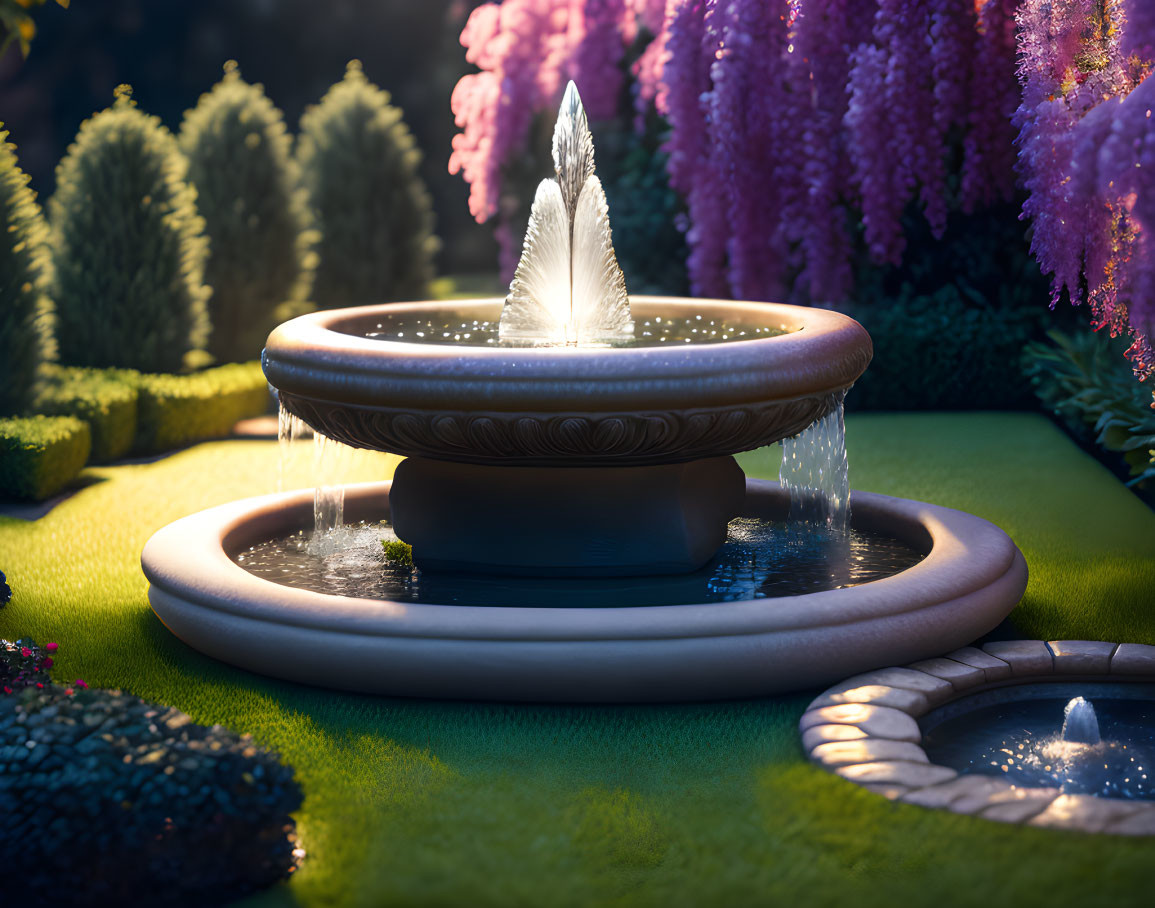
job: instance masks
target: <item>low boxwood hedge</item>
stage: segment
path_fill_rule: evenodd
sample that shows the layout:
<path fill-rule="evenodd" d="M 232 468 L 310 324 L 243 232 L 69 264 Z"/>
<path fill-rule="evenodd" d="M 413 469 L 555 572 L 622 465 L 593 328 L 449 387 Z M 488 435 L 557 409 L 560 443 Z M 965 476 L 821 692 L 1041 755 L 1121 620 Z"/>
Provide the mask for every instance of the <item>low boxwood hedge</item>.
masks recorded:
<path fill-rule="evenodd" d="M 87 422 L 92 434 L 91 461 L 96 463 L 112 461 L 128 455 L 136 436 L 138 393 L 134 385 L 121 379 L 115 372 L 75 367 L 54 367 L 49 370 L 47 381 L 37 400 L 36 411 L 43 414 L 75 416 Z"/>
<path fill-rule="evenodd" d="M 42 416 L 0 419 L 0 497 L 42 500 L 54 494 L 75 478 L 88 460 L 91 447 L 91 432 L 87 423 L 73 416 Z"/>
<path fill-rule="evenodd" d="M 138 393 L 138 418 L 135 451 L 142 454 L 158 453 L 201 440 L 227 435 L 238 420 L 265 412 L 269 402 L 268 386 L 258 362 L 226 365 L 187 375 L 120 373 L 133 383 Z"/>

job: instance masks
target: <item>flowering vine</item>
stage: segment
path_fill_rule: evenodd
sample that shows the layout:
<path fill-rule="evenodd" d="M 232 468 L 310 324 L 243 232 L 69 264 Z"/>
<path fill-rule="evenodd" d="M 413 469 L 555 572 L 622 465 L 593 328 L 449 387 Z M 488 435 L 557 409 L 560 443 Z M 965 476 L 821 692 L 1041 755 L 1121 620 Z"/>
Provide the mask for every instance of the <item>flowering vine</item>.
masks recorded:
<path fill-rule="evenodd" d="M 1128 357 L 1141 379 L 1155 373 L 1155 362 L 1150 339 L 1155 333 L 1155 247 L 1150 236 L 1155 229 L 1155 130 L 1150 113 L 1155 106 L 1155 78 L 1151 77 L 1155 45 L 1155 19 L 1144 0 L 1024 0 L 1019 10 L 1019 73 L 1023 96 L 1016 115 L 1020 142 L 1019 170 L 1029 195 L 1022 213 L 1032 221 L 1032 250 L 1044 271 L 1052 276 L 1052 307 L 1065 291 L 1073 303 L 1089 302 L 1094 328 L 1132 337 Z"/>
<path fill-rule="evenodd" d="M 501 171 L 525 144 L 534 114 L 554 108 L 567 78 L 576 78 L 592 118 L 611 116 L 621 93 L 626 48 L 641 36 L 649 41 L 630 67 L 636 114 L 655 108 L 669 127 L 664 143 L 669 181 L 686 204 L 687 269 L 694 294 L 818 302 L 843 300 L 852 290 L 851 261 L 858 238 L 876 263 L 899 263 L 904 255 L 909 212 L 920 212 L 931 235 L 942 236 L 950 210 L 972 212 L 1012 198 L 1016 171 L 1028 196 L 1022 215 L 1032 223 L 1032 251 L 1053 281 L 1053 297 L 1090 302 L 1095 326 L 1133 337 L 1129 356 L 1141 377 L 1155 372 L 1150 336 L 1155 334 L 1155 152 L 1150 111 L 1155 107 L 1155 3 L 1150 0 L 508 0 L 479 6 L 460 37 L 479 72 L 463 77 L 451 100 L 459 128 L 449 166 L 470 182 L 470 210 L 480 222 L 501 214 Z M 507 268 L 516 260 L 516 241 L 507 222 L 498 226 Z"/>

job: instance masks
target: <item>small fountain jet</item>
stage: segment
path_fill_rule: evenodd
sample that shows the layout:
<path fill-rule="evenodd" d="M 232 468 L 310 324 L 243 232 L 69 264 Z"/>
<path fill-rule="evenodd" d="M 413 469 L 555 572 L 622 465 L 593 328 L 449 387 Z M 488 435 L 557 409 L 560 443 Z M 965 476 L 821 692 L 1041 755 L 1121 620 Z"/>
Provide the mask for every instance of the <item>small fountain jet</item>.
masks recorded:
<path fill-rule="evenodd" d="M 1091 703 L 1082 697 L 1076 697 L 1068 702 L 1064 712 L 1064 721 L 1061 733 L 1061 737 L 1064 742 L 1091 745 L 1100 744 L 1100 733 L 1096 713 Z"/>
<path fill-rule="evenodd" d="M 553 136 L 553 157 L 557 180 L 545 179 L 539 185 L 532 207 L 522 254 L 498 325 L 501 340 L 554 344 L 606 344 L 632 337 L 634 329 L 624 278 L 615 256 L 605 194 L 595 171 L 592 137 L 576 86 L 571 80 L 565 92 Z"/>

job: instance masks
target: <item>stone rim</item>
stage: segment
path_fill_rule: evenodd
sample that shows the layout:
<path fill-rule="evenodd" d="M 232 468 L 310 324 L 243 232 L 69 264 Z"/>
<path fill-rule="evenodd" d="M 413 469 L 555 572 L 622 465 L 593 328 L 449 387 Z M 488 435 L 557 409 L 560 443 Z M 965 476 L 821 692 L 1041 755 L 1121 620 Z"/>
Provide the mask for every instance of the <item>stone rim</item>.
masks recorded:
<path fill-rule="evenodd" d="M 943 656 L 861 674 L 842 681 L 812 701 L 798 723 L 807 757 L 820 767 L 890 799 L 998 821 L 1048 828 L 1121 835 L 1155 835 L 1155 803 L 1064 794 L 1057 789 L 1017 787 L 1003 778 L 967 773 L 932 763 L 923 748 L 918 718 L 951 702 L 988 690 L 1042 681 L 1155 682 L 1155 645 L 1073 640 L 992 641 L 980 647 L 967 646 Z"/>
<path fill-rule="evenodd" d="M 647 297 L 632 300 L 637 315 L 696 316 L 785 327 L 790 334 L 708 344 L 626 348 L 488 347 L 415 343 L 367 338 L 362 333 L 379 321 L 409 315 L 496 319 L 502 300 L 404 303 L 311 313 L 282 324 L 270 335 L 262 358 L 266 377 L 279 392 L 282 405 L 316 430 L 352 446 L 461 462 L 500 465 L 585 466 L 661 464 L 724 456 L 766 445 L 798 433 L 836 407 L 844 391 L 863 373 L 873 353 L 869 335 L 857 322 L 836 312 L 781 304 Z"/>
<path fill-rule="evenodd" d="M 822 395 L 847 388 L 863 373 L 873 354 L 867 331 L 850 317 L 829 310 L 772 303 L 642 296 L 630 299 L 637 314 L 699 314 L 785 327 L 790 334 L 712 344 L 630 348 L 484 347 L 409 343 L 368 338 L 349 333 L 382 318 L 408 312 L 425 315 L 437 312 L 497 316 L 502 299 L 400 303 L 307 313 L 282 324 L 269 335 L 263 358 L 266 375 L 274 387 L 306 398 L 381 407 L 399 406 L 417 409 L 570 412 L 580 400 L 580 410 L 595 413 L 643 410 L 711 408 Z"/>
<path fill-rule="evenodd" d="M 292 532 L 311 515 L 311 490 L 226 504 L 178 521 L 155 534 L 141 554 L 153 608 L 164 623 L 194 647 L 238 666 L 307 683 L 389 694 L 548 701 L 675 701 L 759 695 L 807 687 L 899 658 L 913 658 L 958 645 L 993 628 L 1017 604 L 1027 581 L 1021 554 L 1001 530 L 978 518 L 942 507 L 854 492 L 855 520 L 928 546 L 927 559 L 897 576 L 858 587 L 777 600 L 603 609 L 446 606 L 344 599 L 281 586 L 248 574 L 225 554 L 280 532 Z M 387 482 L 347 487 L 346 510 L 349 520 L 387 513 Z M 747 513 L 783 512 L 788 497 L 774 482 L 747 481 Z M 311 646 L 319 640 L 328 649 L 323 673 L 309 665 Z M 275 635 L 296 656 L 290 659 L 266 642 Z M 363 653 L 334 672 L 342 653 Z"/>

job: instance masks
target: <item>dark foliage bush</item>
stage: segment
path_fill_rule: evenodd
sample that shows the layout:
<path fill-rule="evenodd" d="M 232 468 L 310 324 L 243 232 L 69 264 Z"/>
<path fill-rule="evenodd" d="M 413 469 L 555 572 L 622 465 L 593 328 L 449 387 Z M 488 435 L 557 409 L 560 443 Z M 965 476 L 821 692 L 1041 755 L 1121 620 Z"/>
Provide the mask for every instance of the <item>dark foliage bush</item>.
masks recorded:
<path fill-rule="evenodd" d="M 179 372 L 189 364 L 189 356 L 204 347 L 209 328 L 206 303 L 210 291 L 203 281 L 203 266 L 207 248 L 202 221 L 195 209 L 195 192 L 185 181 L 187 164 L 172 134 L 155 118 L 137 110 L 128 88 L 122 85 L 113 106 L 85 121 L 57 170 L 57 189 L 50 202 L 51 241 L 54 265 L 53 296 L 57 306 L 57 335 L 61 361 L 69 365 L 130 368 L 156 372 Z"/>
<path fill-rule="evenodd" d="M 1136 380 L 1123 354 L 1126 344 L 1110 337 L 1106 331 L 1094 332 L 1084 330 L 1069 334 L 1056 330 L 1048 332 L 1049 342 L 1032 343 L 1023 351 L 1022 366 L 1040 400 L 1077 438 L 1123 457 L 1129 473 L 1129 484 L 1151 492 L 1155 486 L 1155 412 L 1152 408 L 1152 387 Z"/>
<path fill-rule="evenodd" d="M 849 311 L 870 332 L 875 349 L 872 363 L 846 397 L 848 410 L 1016 409 L 1032 407 L 1035 400 L 1018 364 L 1024 344 L 1040 334 L 1045 306 L 1035 311 L 990 307 L 982 297 L 964 295 L 953 285 L 926 296 L 901 295 L 883 304 L 856 306 Z"/>
<path fill-rule="evenodd" d="M 12 596 L 12 592 L 11 588 L 7 582 L 7 579 L 4 573 L 0 570 L 0 608 L 8 604 L 11 600 Z"/>
<path fill-rule="evenodd" d="M 131 383 L 138 393 L 137 430 L 134 450 L 140 454 L 157 453 L 205 439 L 226 436 L 238 420 L 264 413 L 269 405 L 268 385 L 258 362 L 226 365 L 188 375 L 155 374 L 122 372 L 121 379 Z"/>
<path fill-rule="evenodd" d="M 303 799 L 291 769 L 244 737 L 217 726 L 196 726 L 187 715 L 120 692 L 32 685 L 0 699 L 0 803 L 4 808 L 0 831 L 0 853 L 5 854 L 6 892 L 19 905 L 213 905 L 226 903 L 284 878 L 296 868 L 292 813 Z"/>
<path fill-rule="evenodd" d="M 0 282 L 0 416 L 21 414 L 31 406 L 40 369 L 44 363 L 55 358 L 55 345 L 52 332 L 52 306 L 46 294 L 50 263 L 47 244 L 47 228 L 26 174 L 19 168 L 14 146 L 6 141 L 8 133 L 0 126 Z"/>
<path fill-rule="evenodd" d="M 1042 337 L 1049 321 L 1069 313 L 1048 313 L 1049 286 L 1034 260 L 1015 206 L 1005 205 L 972 215 L 953 212 L 942 240 L 933 239 L 918 212 L 909 212 L 905 222 L 909 245 L 902 267 L 880 268 L 862 260 L 856 274 L 856 291 L 849 311 L 872 335 L 875 351 L 869 368 L 847 397 L 847 409 L 1033 409 L 1036 402 L 1019 364 L 1023 344 Z"/>
<path fill-rule="evenodd" d="M 72 416 L 36 416 L 28 418 L 0 419 L 0 497 L 42 500 L 56 493 L 78 475 L 88 459 L 91 447 L 91 434 L 87 423 Z"/>
<path fill-rule="evenodd" d="M 433 259 L 439 243 L 433 234 L 433 214 L 429 195 L 417 172 L 421 156 L 399 110 L 390 104 L 390 95 L 368 81 L 358 61 L 350 62 L 342 81 L 332 86 L 318 105 L 310 107 L 301 118 L 297 154 L 312 210 L 320 233 L 319 256 L 312 297 L 318 307 L 327 308 L 425 298 L 433 275 Z"/>
<path fill-rule="evenodd" d="M 133 446 L 137 428 L 138 392 L 132 384 L 125 381 L 116 371 L 54 366 L 48 370 L 46 381 L 37 399 L 36 411 L 43 414 L 76 416 L 88 423 L 92 437 L 91 462 L 97 463 L 115 460 L 127 455 Z"/>
<path fill-rule="evenodd" d="M 687 252 L 684 232 L 677 227 L 685 219 L 685 208 L 677 193 L 669 187 L 665 155 L 660 151 L 659 127 L 652 113 L 641 135 L 629 124 L 621 122 L 603 132 L 596 132 L 598 169 L 607 196 L 615 251 L 632 294 L 687 295 L 689 287 L 685 263 Z"/>
<path fill-rule="evenodd" d="M 211 244 L 204 274 L 213 291 L 208 303 L 212 327 L 208 349 L 219 363 L 245 361 L 259 357 L 269 331 L 283 320 L 304 312 L 317 256 L 310 250 L 317 236 L 310 228 L 306 198 L 281 111 L 267 98 L 261 85 L 244 82 L 234 61 L 225 65 L 225 77 L 200 99 L 195 109 L 186 112 L 178 141 L 189 162 L 188 179 L 197 191 L 196 203 Z"/>

